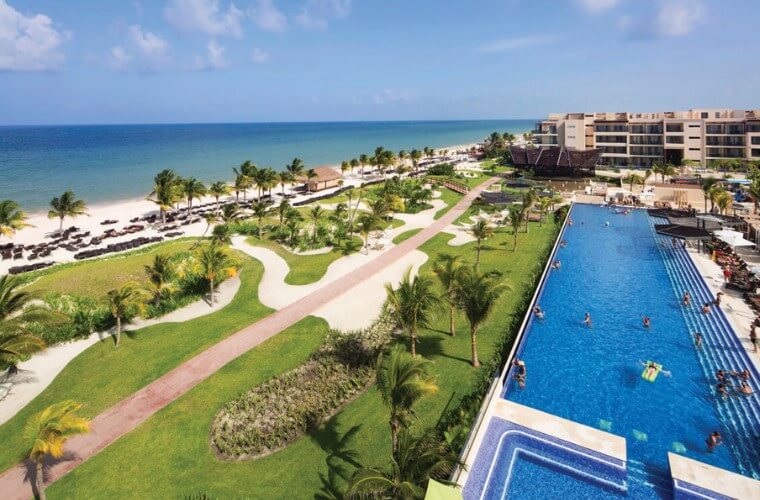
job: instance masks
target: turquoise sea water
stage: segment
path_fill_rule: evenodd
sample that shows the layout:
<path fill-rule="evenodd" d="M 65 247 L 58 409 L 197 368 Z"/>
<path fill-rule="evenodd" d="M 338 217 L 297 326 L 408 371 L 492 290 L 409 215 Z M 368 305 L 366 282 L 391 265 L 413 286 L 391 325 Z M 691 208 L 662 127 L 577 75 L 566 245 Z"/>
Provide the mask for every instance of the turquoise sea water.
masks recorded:
<path fill-rule="evenodd" d="M 330 123 L 206 124 L 0 127 L 0 199 L 11 198 L 31 212 L 44 209 L 51 198 L 69 187 L 90 204 L 143 197 L 150 191 L 153 176 L 163 168 L 174 168 L 180 175 L 197 177 L 205 182 L 232 179 L 232 168 L 246 160 L 280 170 L 294 157 L 300 157 L 310 166 L 339 163 L 363 153 L 371 154 L 378 145 L 393 150 L 443 146 L 480 141 L 493 131 L 519 133 L 533 129 L 534 120 L 489 120 L 481 121 L 348 122 Z"/>

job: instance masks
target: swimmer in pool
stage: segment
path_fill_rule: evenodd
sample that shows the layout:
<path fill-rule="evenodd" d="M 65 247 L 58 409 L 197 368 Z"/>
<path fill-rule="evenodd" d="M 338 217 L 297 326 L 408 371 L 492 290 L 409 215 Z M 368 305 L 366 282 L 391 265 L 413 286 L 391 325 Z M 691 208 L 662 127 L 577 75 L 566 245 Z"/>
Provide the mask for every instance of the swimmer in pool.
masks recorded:
<path fill-rule="evenodd" d="M 512 366 L 516 369 L 513 375 L 513 379 L 517 381 L 520 388 L 524 390 L 527 376 L 527 369 L 524 361 L 517 358 L 515 358 L 512 363 Z"/>
<path fill-rule="evenodd" d="M 707 439 L 706 438 L 707 450 L 710 454 L 713 452 L 714 448 L 723 444 L 722 437 L 718 431 L 714 431 L 716 432 L 711 433 Z"/>
<path fill-rule="evenodd" d="M 609 221 L 605 221 L 605 227 L 609 227 L 610 225 Z"/>
<path fill-rule="evenodd" d="M 647 316 L 643 316 L 642 318 L 643 326 L 644 328 L 649 329 L 651 326 L 651 319 Z"/>
<path fill-rule="evenodd" d="M 718 393 L 719 393 L 723 400 L 727 400 L 730 395 L 724 383 L 718 383 L 716 387 Z"/>
<path fill-rule="evenodd" d="M 651 361 L 644 363 L 646 362 L 639 361 L 639 363 L 646 368 L 645 373 L 645 377 L 650 377 L 657 371 L 657 367 L 655 362 Z M 661 366 L 660 373 L 667 377 L 671 377 L 672 372 L 664 370 Z"/>
<path fill-rule="evenodd" d="M 753 393 L 753 391 L 746 381 L 742 381 L 740 388 L 738 390 L 739 393 L 744 396 L 751 396 Z"/>
<path fill-rule="evenodd" d="M 690 291 L 685 291 L 683 295 L 682 302 L 685 307 L 686 307 L 690 306 L 691 300 L 691 296 L 689 292 Z"/>
<path fill-rule="evenodd" d="M 709 303 L 705 303 L 702 307 L 701 311 L 702 311 L 703 314 L 710 314 L 710 305 Z"/>
<path fill-rule="evenodd" d="M 583 323 L 590 328 L 592 327 L 592 320 L 590 314 L 587 312 L 586 311 Z"/>
<path fill-rule="evenodd" d="M 545 317 L 545 313 L 538 305 L 534 307 L 533 312 L 535 316 L 539 319 L 543 320 Z"/>
<path fill-rule="evenodd" d="M 694 340 L 695 348 L 699 350 L 701 349 L 702 345 L 702 338 L 701 334 L 698 332 L 694 334 Z"/>

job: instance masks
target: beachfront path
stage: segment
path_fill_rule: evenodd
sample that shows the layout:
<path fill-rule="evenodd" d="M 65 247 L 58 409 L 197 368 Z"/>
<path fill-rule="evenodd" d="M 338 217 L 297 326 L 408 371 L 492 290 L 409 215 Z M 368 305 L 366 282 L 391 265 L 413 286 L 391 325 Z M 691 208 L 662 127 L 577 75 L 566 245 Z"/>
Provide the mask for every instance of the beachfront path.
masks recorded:
<path fill-rule="evenodd" d="M 499 179 L 491 178 L 472 190 L 443 216 L 415 235 L 348 274 L 330 283 L 288 306 L 275 312 L 214 345 L 92 419 L 90 434 L 72 437 L 66 444 L 66 456 L 71 458 L 51 464 L 46 471 L 46 483 L 53 482 L 133 429 L 160 410 L 231 361 L 306 317 L 355 286 L 361 283 L 424 243 L 461 216 L 482 190 Z M 32 477 L 28 464 L 21 464 L 0 475 L 0 491 L 4 500 L 29 499 L 32 495 L 30 481 Z"/>

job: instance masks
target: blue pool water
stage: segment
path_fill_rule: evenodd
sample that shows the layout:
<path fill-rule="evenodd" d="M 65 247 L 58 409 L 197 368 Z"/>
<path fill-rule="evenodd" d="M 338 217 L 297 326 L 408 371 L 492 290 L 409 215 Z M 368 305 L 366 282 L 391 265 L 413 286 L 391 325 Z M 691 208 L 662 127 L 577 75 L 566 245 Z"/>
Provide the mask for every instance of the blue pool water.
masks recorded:
<path fill-rule="evenodd" d="M 530 498 L 536 500 L 543 499 L 547 500 L 577 498 L 600 499 L 620 499 L 621 495 L 583 478 L 574 475 L 569 471 L 528 455 L 516 458 L 513 464 L 510 479 L 505 494 L 502 498 Z M 528 497 L 525 492 L 531 492 Z"/>
<path fill-rule="evenodd" d="M 674 452 L 735 472 L 758 477 L 759 469 L 760 431 L 756 396 L 750 401 L 719 401 L 714 394 L 714 368 L 744 368 L 741 348 L 717 336 L 727 326 L 719 321 L 722 315 L 716 314 L 705 320 L 695 307 L 683 312 L 677 288 L 687 286 L 699 302 L 699 287 L 679 274 L 690 275 L 683 250 L 664 249 L 659 246 L 646 211 L 638 211 L 624 217 L 599 206 L 575 205 L 571 214 L 575 225 L 566 228 L 563 237 L 569 244 L 556 252 L 563 268 L 550 272 L 538 302 L 546 312 L 546 320 L 531 320 L 517 355 L 527 363 L 527 387 L 521 391 L 514 382 L 507 383 L 504 398 L 627 438 L 629 496 L 640 498 L 667 497 L 670 480 L 666 452 Z M 639 361 L 654 360 L 673 373 L 671 378 L 660 375 L 653 384 L 642 379 Z M 707 454 L 705 437 L 719 429 L 727 444 Z M 693 346 L 692 332 L 698 329 L 706 333 L 703 352 L 698 354 Z M 642 327 L 642 314 L 653 318 L 650 331 Z M 591 313 L 593 328 L 582 325 L 585 312 Z"/>

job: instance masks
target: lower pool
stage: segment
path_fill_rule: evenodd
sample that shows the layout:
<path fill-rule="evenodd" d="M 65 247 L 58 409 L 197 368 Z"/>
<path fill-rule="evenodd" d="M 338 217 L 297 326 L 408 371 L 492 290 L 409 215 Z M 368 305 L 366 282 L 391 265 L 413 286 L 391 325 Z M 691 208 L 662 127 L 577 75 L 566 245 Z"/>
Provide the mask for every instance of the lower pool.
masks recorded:
<path fill-rule="evenodd" d="M 652 229 L 648 214 L 637 209 L 626 216 L 600 206 L 575 204 L 570 214 L 574 224 L 566 227 L 562 237 L 568 244 L 556 251 L 562 268 L 551 270 L 537 301 L 546 314 L 543 320 L 531 317 L 517 354 L 527 365 L 527 384 L 522 390 L 512 381 L 505 382 L 504 398 L 627 438 L 629 496 L 639 498 L 669 497 L 670 480 L 667 455 L 670 451 L 738 473 L 758 477 L 760 468 L 755 455 L 760 445 L 760 422 L 751 411 L 737 410 L 734 402 L 722 403 L 713 391 L 716 381 L 700 356 L 733 348 L 707 338 L 701 354 L 694 348 L 693 333 L 700 323 L 688 322 L 690 315 L 700 311 L 684 311 L 679 299 L 681 293 L 666 267 L 666 257 Z M 660 375 L 652 382 L 642 379 L 643 362 L 659 362 L 671 376 Z M 709 453 L 704 441 L 712 431 L 720 431 L 726 444 Z M 533 464 L 522 465 L 538 477 L 552 472 Z M 642 316 L 651 317 L 651 328 L 644 328 Z M 582 322 L 587 312 L 591 317 L 591 328 Z M 727 369 L 740 369 L 744 366 L 721 366 Z M 521 488 L 522 480 L 509 488 Z"/>

